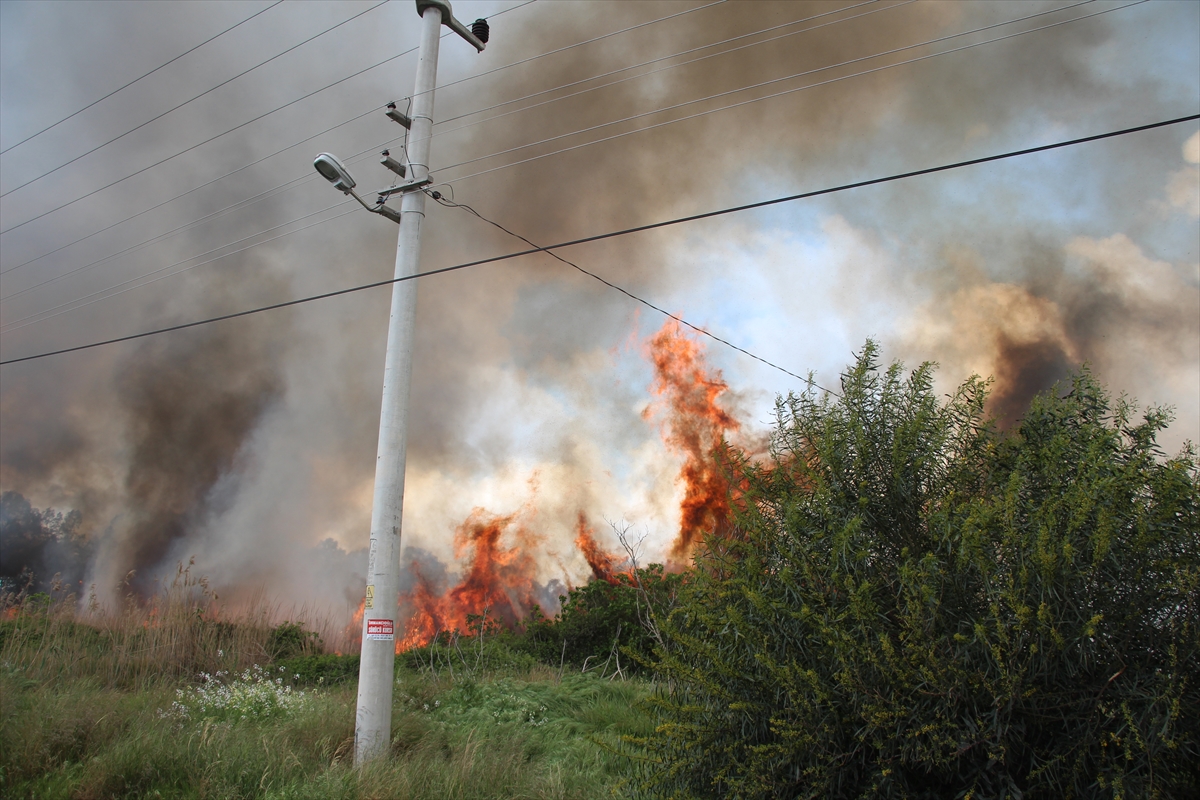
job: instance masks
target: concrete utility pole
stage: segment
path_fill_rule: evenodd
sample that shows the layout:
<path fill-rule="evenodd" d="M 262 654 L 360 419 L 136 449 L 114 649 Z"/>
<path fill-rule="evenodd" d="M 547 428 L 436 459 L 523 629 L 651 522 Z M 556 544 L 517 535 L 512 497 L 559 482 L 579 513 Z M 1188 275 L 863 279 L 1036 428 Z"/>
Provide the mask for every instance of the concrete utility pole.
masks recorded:
<path fill-rule="evenodd" d="M 400 544 L 408 414 L 417 289 L 415 280 L 394 283 L 387 343 L 372 514 L 356 720 L 355 759 L 358 764 L 386 753 L 390 745 Z M 429 184 L 429 156 L 440 31 L 443 23 L 482 52 L 488 37 L 486 21 L 476 21 L 473 33 L 454 18 L 449 0 L 416 0 L 417 11 L 422 20 L 415 86 L 408 115 L 393 108 L 387 115 L 409 129 L 407 156 L 408 183 L 397 189 L 402 192 L 395 270 L 396 279 L 412 275 L 419 270 L 420 240 L 426 198 L 422 188 Z M 383 191 L 375 211 L 395 220 L 395 212 L 382 203 L 396 189 Z"/>

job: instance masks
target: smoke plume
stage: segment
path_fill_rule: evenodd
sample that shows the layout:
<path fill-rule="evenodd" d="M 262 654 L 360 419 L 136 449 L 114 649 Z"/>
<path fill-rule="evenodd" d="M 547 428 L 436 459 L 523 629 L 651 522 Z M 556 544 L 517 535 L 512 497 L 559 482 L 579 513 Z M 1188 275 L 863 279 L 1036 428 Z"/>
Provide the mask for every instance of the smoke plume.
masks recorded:
<path fill-rule="evenodd" d="M 514 3 L 489 0 L 455 7 L 461 17 L 492 16 L 492 38 L 483 54 L 451 35 L 442 42 L 431 164 L 439 191 L 541 244 L 1182 116 L 1200 99 L 1200 5 L 1090 4 L 763 2 Z M 827 386 L 868 336 L 911 363 L 935 359 L 947 384 L 974 372 L 995 377 L 990 411 L 1008 426 L 1022 418 L 1030 397 L 1085 362 L 1115 391 L 1177 406 L 1179 439 L 1200 437 L 1200 332 L 1195 127 L 1174 127 L 572 247 L 565 256 L 657 305 Z M 489 604 L 515 617 L 572 583 L 608 574 L 606 531 L 585 520 L 626 519 L 645 534 L 654 559 L 682 563 L 699 537 L 727 525 L 724 478 L 710 456 L 723 436 L 755 438 L 775 396 L 804 386 L 715 343 L 705 351 L 628 298 L 542 254 L 420 279 L 411 399 L 404 541 L 415 581 L 408 602 L 435 625 L 455 625 Z M 138 590 L 148 592 L 157 571 L 192 556 L 225 598 L 267 595 L 348 614 L 362 598 L 389 294 L 378 289 L 169 335 L 149 345 L 123 344 L 4 367 L 0 396 L 0 489 L 18 492 L 38 509 L 79 510 L 96 583 L 111 586 L 135 570 Z M 379 109 L 411 92 L 416 54 L 402 56 L 253 122 L 253 118 L 416 45 L 417 17 L 408 1 L 386 4 L 0 201 L 3 229 L 186 149 L 180 156 L 4 235 L 0 349 L 6 359 L 388 279 L 395 256 L 395 226 L 343 199 L 311 171 L 316 152 L 336 152 L 367 189 L 393 179 L 375 160 L 384 145 L 399 153 L 404 135 Z M 247 16 L 240 4 L 95 3 L 61 14 L 53 4 L 0 3 L 0 139 L 4 148 Z M 4 192 L 368 7 L 338 3 L 283 4 L 2 157 Z M 421 268 L 442 268 L 527 247 L 466 212 L 428 204 Z M 1103 10 L 1107 13 L 940 56 L 934 53 Z M 919 47 L 911 46 L 1046 10 L 1046 16 Z M 541 475 L 534 515 L 521 511 L 530 474 Z M 79 244 L 50 251 L 154 207 Z M 444 605 L 460 585 L 462 606 Z"/>
<path fill-rule="evenodd" d="M 130 460 L 124 481 L 129 515 L 102 551 L 100 582 L 109 584 L 133 572 L 132 588 L 144 594 L 152 590 L 153 568 L 174 553 L 172 549 L 207 518 L 228 508 L 237 496 L 247 441 L 262 417 L 283 389 L 260 341 L 242 339 L 228 329 L 210 328 L 193 337 L 144 345 L 128 363 L 119 378 L 119 395 L 126 409 Z"/>

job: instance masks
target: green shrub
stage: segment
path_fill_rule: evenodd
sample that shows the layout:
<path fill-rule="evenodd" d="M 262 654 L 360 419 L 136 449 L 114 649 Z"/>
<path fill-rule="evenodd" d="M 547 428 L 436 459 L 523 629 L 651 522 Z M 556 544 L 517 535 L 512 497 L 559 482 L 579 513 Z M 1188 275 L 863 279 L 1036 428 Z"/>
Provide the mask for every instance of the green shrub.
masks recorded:
<path fill-rule="evenodd" d="M 302 623 L 283 622 L 271 629 L 265 645 L 268 657 L 273 660 L 284 659 L 314 653 L 319 653 L 323 648 L 323 643 L 319 635 L 315 632 L 306 630 Z"/>
<path fill-rule="evenodd" d="M 290 676 L 295 684 L 308 686 L 321 685 L 332 685 L 350 681 L 356 681 L 359 673 L 360 655 L 317 654 L 292 657 L 278 660 L 273 665 L 282 668 L 283 674 Z"/>
<path fill-rule="evenodd" d="M 612 582 L 598 579 L 572 589 L 563 597 L 561 611 L 555 618 L 546 618 L 536 605 L 525 623 L 525 629 L 514 639 L 514 647 L 529 653 L 545 664 L 557 667 L 561 661 L 576 667 L 601 668 L 607 663 L 607 671 L 615 671 L 619 663 L 622 673 L 638 672 L 651 658 L 655 642 L 649 623 L 669 609 L 684 578 L 681 573 L 666 573 L 662 565 L 653 564 L 637 569 L 635 574 L 617 574 Z"/>
<path fill-rule="evenodd" d="M 1066 396 L 1038 398 L 1018 429 L 1004 436 L 985 424 L 983 382 L 972 380 L 945 402 L 937 401 L 929 365 L 905 378 L 897 364 L 880 376 L 871 343 L 843 380 L 840 400 L 807 394 L 781 400 L 769 464 L 755 464 L 731 452 L 741 487 L 735 537 L 710 543 L 664 627 L 671 648 L 659 654 L 656 734 L 632 742 L 646 758 L 639 782 L 646 795 L 705 797 L 1189 797 L 1200 784 L 1200 480 L 1192 449 L 1167 460 L 1154 445 L 1167 416 L 1154 409 L 1138 424 L 1124 401 L 1113 404 L 1086 372 L 1075 379 Z"/>

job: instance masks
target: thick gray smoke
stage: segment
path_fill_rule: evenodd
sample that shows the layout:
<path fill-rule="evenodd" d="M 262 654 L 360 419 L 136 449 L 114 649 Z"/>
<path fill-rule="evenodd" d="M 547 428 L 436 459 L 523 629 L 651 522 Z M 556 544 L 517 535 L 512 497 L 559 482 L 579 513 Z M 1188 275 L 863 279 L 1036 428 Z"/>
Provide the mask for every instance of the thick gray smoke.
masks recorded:
<path fill-rule="evenodd" d="M 118 377 L 118 398 L 128 415 L 127 432 L 130 454 L 124 488 L 129 510 L 102 563 L 101 581 L 134 572 L 132 585 L 145 594 L 150 588 L 148 571 L 160 564 L 176 544 L 201 525 L 206 517 L 223 513 L 236 501 L 249 437 L 282 390 L 281 381 L 259 339 L 238 337 L 228 328 L 213 328 L 171 341 L 159 340 L 138 347 Z"/>
<path fill-rule="evenodd" d="M 493 17 L 493 38 L 482 55 L 451 35 L 442 41 L 432 165 L 442 192 L 542 244 L 663 219 L 1193 113 L 1200 102 L 1200 5 L 1151 3 L 854 78 L 854 73 L 1117 6 L 1113 4 L 779 2 L 539 2 Z M 888 356 L 940 361 L 948 384 L 975 372 L 996 377 L 991 409 L 1005 425 L 1020 419 L 1030 397 L 1086 362 L 1116 391 L 1178 407 L 1178 440 L 1199 437 L 1196 160 L 1187 154 L 1196 127 L 1183 125 L 1050 154 L 848 192 L 788 206 L 572 248 L 562 255 L 803 375 L 811 367 L 828 386 L 866 336 L 882 339 Z M 339 610 L 357 605 L 365 562 L 388 301 L 385 289 L 124 345 L 3 368 L 0 489 L 18 491 L 38 508 L 78 509 L 96 546 L 95 580 L 110 586 L 132 569 L 147 582 L 192 555 L 226 598 L 250 598 L 259 587 L 280 602 Z M 641 344 L 662 322 L 653 312 L 543 255 L 420 281 L 404 537 L 438 580 L 455 573 L 452 533 L 477 506 L 501 515 L 536 504 L 541 585 L 585 578 L 588 567 L 571 543 L 576 516 L 629 521 L 661 556 L 678 526 L 678 464 L 643 416 L 650 379 Z M 3 357 L 8 358 L 387 278 L 394 258 L 394 227 L 347 202 L 310 171 L 316 152 L 338 153 L 367 191 L 391 180 L 374 155 L 404 132 L 377 112 L 267 158 L 272 152 L 410 92 L 415 58 L 409 54 L 3 237 Z M 51 4 L 0 3 L 0 138 L 6 146 L 261 8 L 259 4 L 91 3 L 61 15 Z M 0 202 L 2 229 L 417 44 L 413 3 L 396 0 Z M 368 2 L 283 4 L 170 68 L 2 157 L 4 191 L 369 6 Z M 435 268 L 526 247 L 471 215 L 429 203 L 422 266 Z M 258 246 L 33 325 L 20 319 L 229 244 Z M 709 342 L 709 353 L 733 386 L 761 400 L 760 423 L 774 392 L 800 388 L 795 381 Z M 155 243 L 39 288 L 35 284 L 299 177 L 304 181 Z M 14 266 L 256 159 L 262 163 L 23 269 Z M 1055 8 L 1045 17 L 875 59 L 865 57 Z M 538 54 L 687 10 L 683 15 L 456 84 Z M 604 78 L 593 76 L 786 23 L 793 25 Z M 455 13 L 467 22 L 516 4 L 457 1 Z M 722 106 L 826 81 L 823 85 L 719 111 Z M 643 117 L 529 147 L 525 145 L 636 115 Z M 551 89 L 530 100 L 472 112 Z"/>

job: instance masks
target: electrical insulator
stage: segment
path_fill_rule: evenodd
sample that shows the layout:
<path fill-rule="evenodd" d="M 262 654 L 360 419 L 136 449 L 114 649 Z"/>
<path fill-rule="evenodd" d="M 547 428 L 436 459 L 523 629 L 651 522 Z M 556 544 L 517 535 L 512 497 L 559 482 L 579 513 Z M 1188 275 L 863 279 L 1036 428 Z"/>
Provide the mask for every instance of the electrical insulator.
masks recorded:
<path fill-rule="evenodd" d="M 402 163 L 391 157 L 388 150 L 384 150 L 381 155 L 380 163 L 401 177 L 405 177 L 406 173 L 406 168 Z"/>
<path fill-rule="evenodd" d="M 471 27 L 472 34 L 481 42 L 485 44 L 489 41 L 490 29 L 489 24 L 486 19 L 480 18 L 475 21 Z"/>

